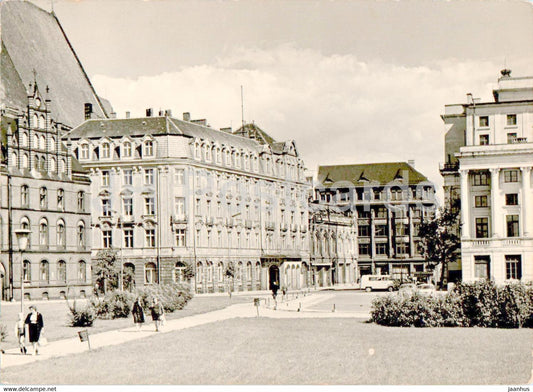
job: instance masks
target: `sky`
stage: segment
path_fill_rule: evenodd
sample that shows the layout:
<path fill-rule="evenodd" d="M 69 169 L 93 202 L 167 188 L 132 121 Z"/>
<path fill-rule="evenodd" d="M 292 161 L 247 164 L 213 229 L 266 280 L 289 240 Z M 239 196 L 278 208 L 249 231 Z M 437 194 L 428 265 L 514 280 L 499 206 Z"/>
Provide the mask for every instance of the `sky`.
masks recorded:
<path fill-rule="evenodd" d="M 99 94 L 110 100 L 119 118 L 129 110 L 133 116 L 143 116 L 146 108 L 171 109 L 174 117 L 190 111 L 192 118 L 204 118 L 215 128 L 231 126 L 236 130 L 244 122 L 254 122 L 277 140 L 293 140 L 308 169 L 315 172 L 319 165 L 415 160 L 415 166 L 440 188 L 443 184 L 437 167 L 444 159 L 444 126 L 440 117 L 446 104 L 466 102 L 466 93 L 490 102 L 501 69 L 510 67 L 513 76 L 533 76 L 533 1 L 438 1 L 262 0 L 236 1 L 224 0 L 54 0 L 54 10 Z M 32 0 L 36 4 L 50 11 L 52 0 Z M 241 85 L 244 93 L 244 117 L 241 110 Z"/>

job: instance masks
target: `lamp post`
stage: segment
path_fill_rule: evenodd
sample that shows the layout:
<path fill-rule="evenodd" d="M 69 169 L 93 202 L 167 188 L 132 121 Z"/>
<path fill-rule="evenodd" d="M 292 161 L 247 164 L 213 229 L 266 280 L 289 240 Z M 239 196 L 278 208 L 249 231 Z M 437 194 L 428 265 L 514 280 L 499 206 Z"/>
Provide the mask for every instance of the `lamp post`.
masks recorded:
<path fill-rule="evenodd" d="M 20 311 L 23 312 L 24 290 L 24 271 L 23 252 L 27 249 L 29 237 L 31 231 L 27 229 L 20 229 L 15 231 L 17 239 L 20 256 L 21 263 L 20 268 L 20 286 L 21 294 L 20 307 Z"/>

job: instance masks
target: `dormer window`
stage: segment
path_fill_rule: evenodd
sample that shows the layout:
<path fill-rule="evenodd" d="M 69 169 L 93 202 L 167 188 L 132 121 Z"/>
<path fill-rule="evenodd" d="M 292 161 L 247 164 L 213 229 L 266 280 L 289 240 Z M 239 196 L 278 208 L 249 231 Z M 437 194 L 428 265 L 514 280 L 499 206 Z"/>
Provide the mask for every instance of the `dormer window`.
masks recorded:
<path fill-rule="evenodd" d="M 122 155 L 126 158 L 130 158 L 131 156 L 131 143 L 129 142 L 124 142 L 124 144 L 122 146 Z"/>
<path fill-rule="evenodd" d="M 106 142 L 102 144 L 102 158 L 110 158 L 110 147 L 109 143 Z"/>
<path fill-rule="evenodd" d="M 227 148 L 225 151 L 225 162 L 227 166 L 230 166 L 231 164 L 231 153 Z"/>
<path fill-rule="evenodd" d="M 197 143 L 195 143 L 195 159 L 199 159 L 201 158 L 200 145 Z"/>
<path fill-rule="evenodd" d="M 152 156 L 154 155 L 153 146 L 153 141 L 149 140 L 146 140 L 144 144 L 144 155 L 147 156 Z"/>
<path fill-rule="evenodd" d="M 489 116 L 480 116 L 479 119 L 479 127 L 489 127 Z"/>
<path fill-rule="evenodd" d="M 87 144 L 82 144 L 80 148 L 80 158 L 83 159 L 89 159 L 89 145 Z"/>
<path fill-rule="evenodd" d="M 222 158 L 221 152 L 220 148 L 217 147 L 215 151 L 216 157 L 215 159 L 217 164 L 221 164 Z"/>
<path fill-rule="evenodd" d="M 237 152 L 235 155 L 235 166 L 238 168 L 242 167 L 241 166 L 241 155 Z"/>
<path fill-rule="evenodd" d="M 204 148 L 205 150 L 205 160 L 207 161 L 211 161 L 212 158 L 211 153 L 211 149 L 209 145 L 207 143 Z"/>

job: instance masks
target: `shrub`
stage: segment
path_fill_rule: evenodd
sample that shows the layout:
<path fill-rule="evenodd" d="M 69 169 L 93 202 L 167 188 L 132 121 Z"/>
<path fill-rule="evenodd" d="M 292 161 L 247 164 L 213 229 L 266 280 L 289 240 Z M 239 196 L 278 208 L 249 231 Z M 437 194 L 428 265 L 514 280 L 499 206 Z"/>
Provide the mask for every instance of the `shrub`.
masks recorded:
<path fill-rule="evenodd" d="M 533 311 L 533 305 L 531 295 L 533 290 L 521 284 L 508 284 L 498 289 L 499 311 L 497 323 L 499 327 L 512 328 L 519 328 L 526 325 L 531 318 Z"/>
<path fill-rule="evenodd" d="M 145 308 L 149 308 L 152 303 L 154 298 L 157 297 L 161 303 L 166 312 L 173 312 L 177 310 L 183 309 L 190 299 L 192 299 L 193 295 L 191 288 L 189 284 L 175 283 L 171 283 L 169 284 L 164 284 L 148 286 L 138 291 L 138 293 Z"/>
<path fill-rule="evenodd" d="M 94 307 L 97 317 L 103 319 L 125 318 L 129 316 L 133 303 L 135 299 L 135 295 L 126 291 L 115 291 L 110 293 L 109 293 L 102 298 L 94 297 L 91 301 L 91 305 Z"/>
<path fill-rule="evenodd" d="M 462 307 L 462 312 L 464 316 L 465 326 L 496 327 L 498 322 L 499 305 L 498 300 L 498 291 L 496 285 L 491 281 L 483 281 L 485 280 L 471 283 L 459 283 L 454 291 L 460 296 L 459 301 Z"/>
<path fill-rule="evenodd" d="M 0 342 L 4 342 L 8 335 L 7 331 L 7 327 L 3 324 L 0 324 Z"/>
<path fill-rule="evenodd" d="M 69 326 L 76 327 L 91 327 L 96 317 L 95 308 L 89 302 L 83 309 L 78 309 L 76 305 L 76 301 L 75 299 L 72 306 L 69 305 L 70 314 L 69 315 Z"/>

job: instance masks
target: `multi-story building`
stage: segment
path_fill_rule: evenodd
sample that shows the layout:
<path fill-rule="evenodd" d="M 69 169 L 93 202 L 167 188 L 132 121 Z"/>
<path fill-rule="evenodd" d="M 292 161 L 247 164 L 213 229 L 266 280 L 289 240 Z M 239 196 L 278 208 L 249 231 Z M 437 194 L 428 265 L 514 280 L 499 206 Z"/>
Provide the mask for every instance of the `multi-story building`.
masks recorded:
<path fill-rule="evenodd" d="M 90 174 L 92 182 L 93 258 L 103 249 L 116 248 L 125 270 L 132 271 L 136 286 L 183 280 L 183 272 L 190 266 L 195 272 L 195 286 L 198 292 L 218 292 L 228 289 L 226 274 L 232 264 L 236 275 L 231 283 L 238 290 L 269 289 L 273 284 L 289 288 L 300 288 L 308 285 L 310 277 L 308 239 L 307 185 L 305 181 L 303 164 L 293 142 L 277 142 L 253 124 L 248 124 L 234 133 L 229 130 L 216 130 L 207 126 L 205 120 L 192 120 L 187 112 L 181 120 L 171 117 L 169 111 L 156 117 L 151 116 L 151 110 L 147 110 L 147 117 L 87 121 L 65 136 L 68 146 Z"/>
<path fill-rule="evenodd" d="M 414 169 L 413 163 L 395 162 L 390 163 L 320 166 L 318 173 L 319 186 L 315 190 L 315 198 L 324 203 L 333 203 L 345 211 L 353 211 L 357 220 L 358 266 L 358 276 L 369 274 L 391 274 L 394 278 L 403 279 L 409 276 L 415 276 L 422 279 L 430 274 L 427 264 L 419 251 L 418 229 L 422 220 L 432 217 L 435 211 L 435 186 L 423 175 Z"/>
<path fill-rule="evenodd" d="M 460 195 L 461 205 L 461 256 L 463 280 L 490 279 L 500 283 L 510 280 L 533 280 L 533 212 L 531 181 L 531 169 L 533 162 L 533 77 L 511 77 L 511 70 L 503 70 L 497 87 L 493 92 L 494 102 L 480 102 L 468 93 L 469 103 L 446 106 L 443 118 L 449 129 L 446 136 L 449 157 L 448 164 L 442 168 L 446 186 L 445 191 L 450 200 Z"/>
<path fill-rule="evenodd" d="M 1 129 L 0 200 L 0 276 L 2 299 L 19 299 L 23 291 L 26 298 L 36 299 L 69 296 L 84 296 L 92 291 L 90 260 L 90 216 L 89 211 L 90 187 L 88 173 L 68 154 L 61 141 L 61 135 L 83 121 L 84 116 L 107 117 L 103 99 L 98 98 L 55 15 L 47 12 L 28 2 L 0 2 L 0 107 Z M 29 248 L 21 255 L 18 250 L 15 232 L 18 228 L 31 230 Z"/>
<path fill-rule="evenodd" d="M 310 236 L 310 256 L 312 271 L 312 282 L 314 286 L 329 286 L 335 284 L 347 284 L 357 282 L 357 254 L 355 221 L 351 212 L 341 209 L 332 203 L 328 204 L 316 201 L 309 204 Z"/>

